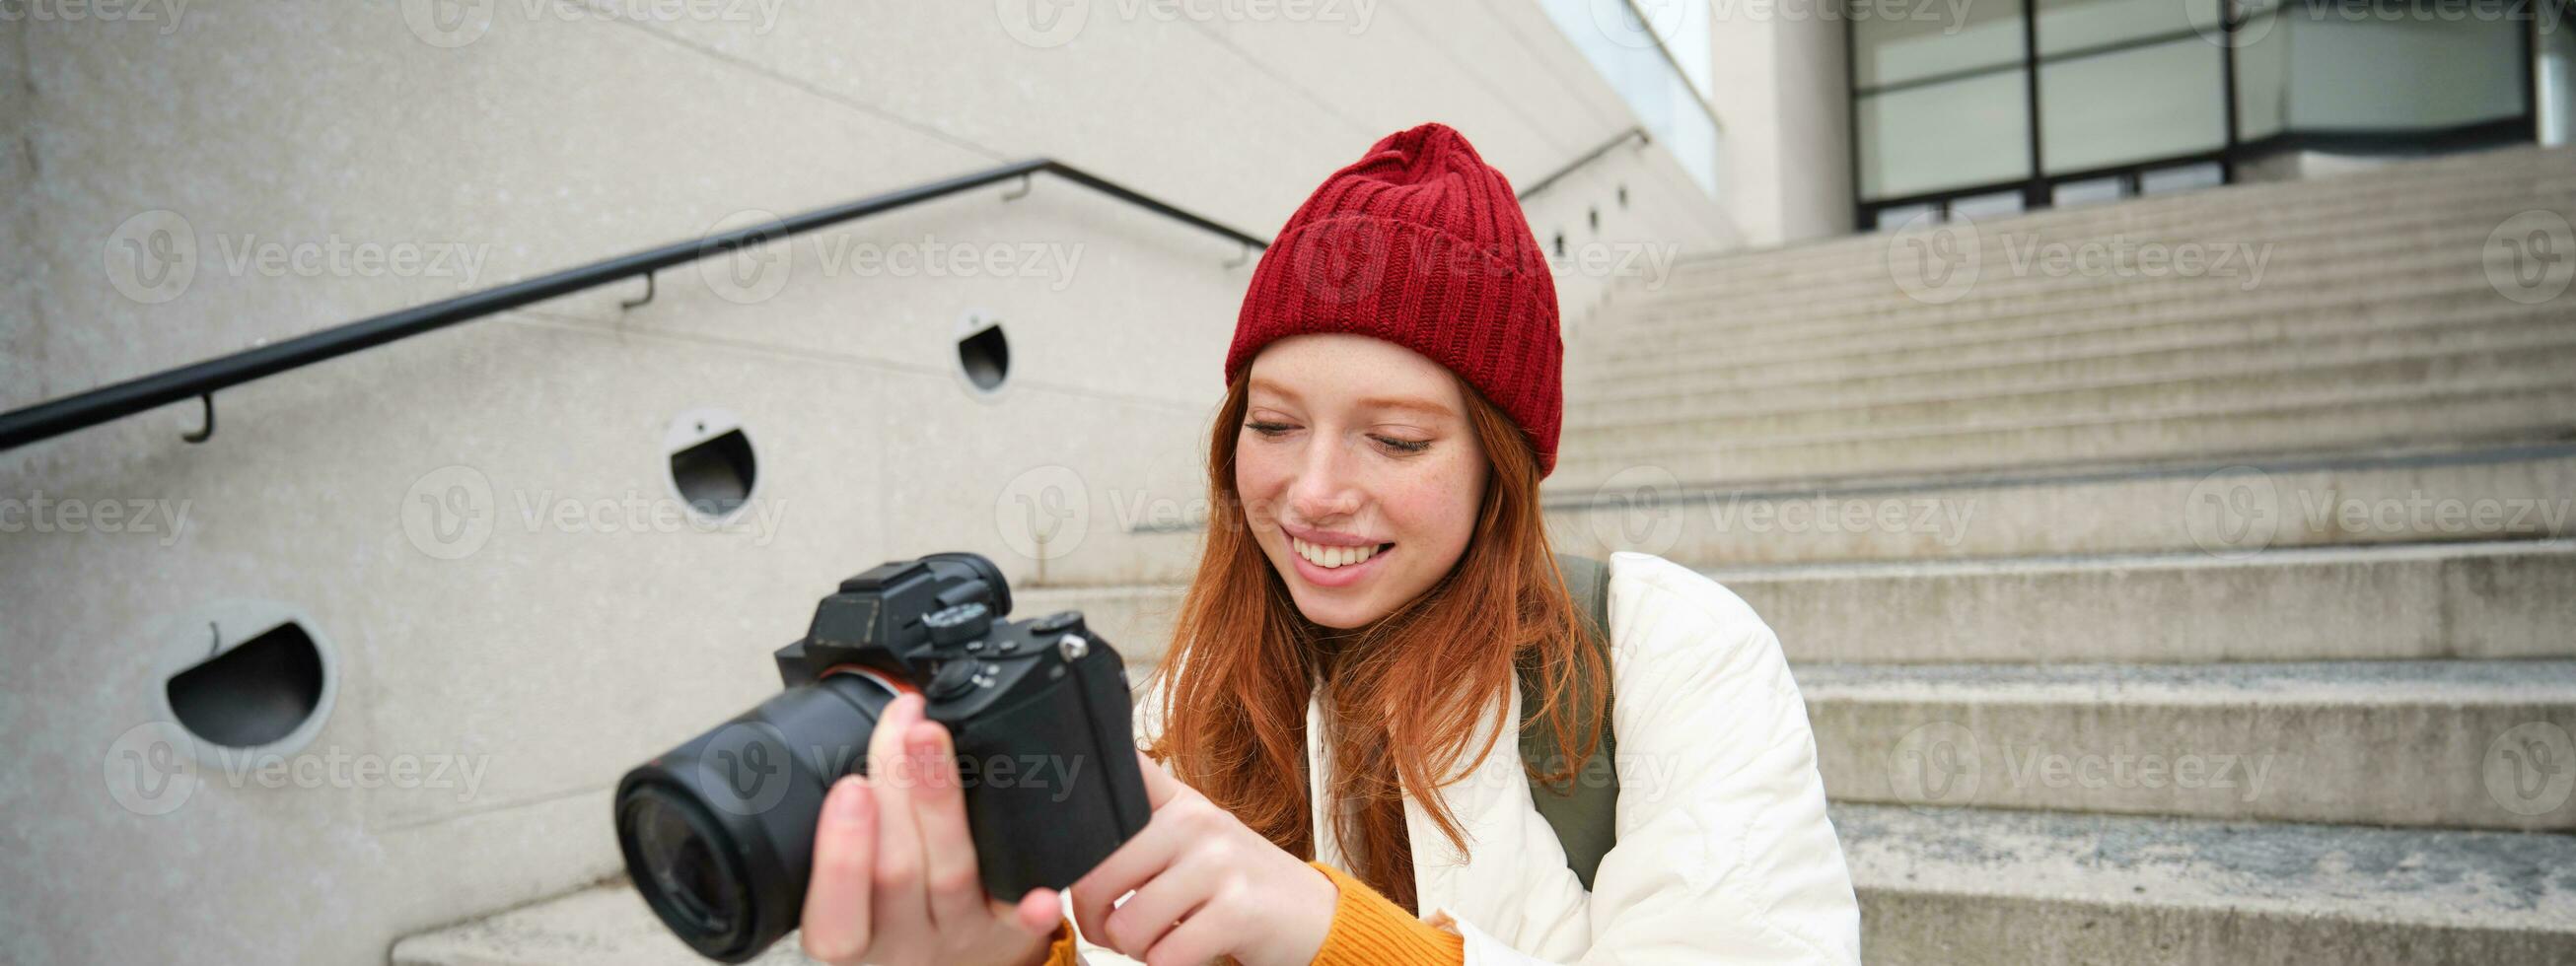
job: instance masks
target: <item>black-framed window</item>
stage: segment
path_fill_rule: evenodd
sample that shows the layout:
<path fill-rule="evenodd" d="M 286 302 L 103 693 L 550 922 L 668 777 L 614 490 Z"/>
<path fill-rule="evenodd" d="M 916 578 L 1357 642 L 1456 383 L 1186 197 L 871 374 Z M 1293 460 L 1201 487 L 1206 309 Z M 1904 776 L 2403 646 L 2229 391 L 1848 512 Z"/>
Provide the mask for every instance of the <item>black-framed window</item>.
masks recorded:
<path fill-rule="evenodd" d="M 1853 187 L 1858 228 L 1892 225 L 1926 212 L 1976 214 L 2101 201 L 2234 181 L 2240 166 L 2275 152 L 2302 149 L 2405 154 L 2535 139 L 2533 39 L 2542 22 L 2531 15 L 2533 0 L 1971 0 L 1959 8 L 1905 5 L 1902 16 L 1855 17 L 1846 25 L 1851 88 Z"/>

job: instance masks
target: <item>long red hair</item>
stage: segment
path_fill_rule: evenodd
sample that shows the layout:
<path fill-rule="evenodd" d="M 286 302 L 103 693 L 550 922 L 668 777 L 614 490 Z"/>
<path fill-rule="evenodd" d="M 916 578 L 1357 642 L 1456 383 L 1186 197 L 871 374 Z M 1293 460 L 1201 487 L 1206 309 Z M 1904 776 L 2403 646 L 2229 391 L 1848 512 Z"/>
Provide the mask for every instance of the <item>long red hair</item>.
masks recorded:
<path fill-rule="evenodd" d="M 1581 763 L 1598 747 L 1599 723 L 1573 709 L 1601 706 L 1608 675 L 1601 652 L 1584 644 L 1546 534 L 1535 453 L 1517 424 L 1461 379 L 1471 426 L 1491 467 L 1472 535 L 1457 564 L 1432 587 L 1367 627 L 1338 632 L 1305 619 L 1250 531 L 1235 483 L 1235 452 L 1247 406 L 1248 366 L 1230 385 L 1210 435 L 1209 522 L 1198 569 L 1176 616 L 1173 645 L 1148 682 L 1149 699 L 1162 701 L 1163 724 L 1150 752 L 1180 778 L 1294 856 L 1314 859 L 1305 749 L 1306 712 L 1313 680 L 1325 682 L 1327 727 L 1335 733 L 1327 789 L 1350 810 L 1336 828 L 1355 875 L 1407 909 L 1417 901 L 1402 796 L 1410 788 L 1440 830 L 1461 851 L 1470 847 L 1457 819 L 1431 790 L 1479 767 L 1494 743 L 1469 748 L 1481 719 L 1500 717 L 1517 667 L 1531 669 L 1547 697 L 1523 716 L 1554 739 L 1562 762 Z M 1542 772 L 1525 763 L 1531 774 L 1550 783 L 1570 781 L 1573 767 Z M 1500 740 L 1517 734 L 1508 721 L 1492 732 Z M 1587 682 L 1593 693 L 1571 701 L 1577 682 Z"/>

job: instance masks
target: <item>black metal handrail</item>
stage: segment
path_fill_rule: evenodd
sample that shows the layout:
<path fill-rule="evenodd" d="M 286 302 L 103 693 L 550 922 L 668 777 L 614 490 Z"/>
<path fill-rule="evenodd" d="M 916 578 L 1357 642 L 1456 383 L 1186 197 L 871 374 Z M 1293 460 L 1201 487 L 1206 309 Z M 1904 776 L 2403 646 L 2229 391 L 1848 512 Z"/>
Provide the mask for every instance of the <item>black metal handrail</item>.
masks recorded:
<path fill-rule="evenodd" d="M 1604 156 L 1624 143 L 1632 139 L 1636 140 L 1640 150 L 1653 143 L 1650 134 L 1640 126 L 1632 126 L 1590 151 L 1519 191 L 1516 198 L 1525 200 L 1545 190 L 1573 172 Z"/>
<path fill-rule="evenodd" d="M 0 450 L 6 450 L 193 397 L 206 401 L 206 428 L 186 438 L 199 442 L 212 431 L 213 392 L 400 339 L 640 275 L 649 282 L 656 271 L 754 244 L 771 241 L 1009 180 L 1049 173 L 1147 210 L 1261 250 L 1267 241 L 1055 160 L 1040 157 L 695 239 L 656 247 L 533 278 L 356 321 L 241 352 L 183 366 L 0 414 Z"/>
<path fill-rule="evenodd" d="M 1009 180 L 1050 174 L 1255 249 L 1266 249 L 1270 242 L 1052 159 L 1039 157 L 687 241 L 678 242 L 423 305 L 387 313 L 232 354 L 179 367 L 0 414 L 0 452 L 193 397 L 205 403 L 203 427 L 182 437 L 200 443 L 212 436 L 215 418 L 212 396 L 216 391 L 404 338 L 625 279 L 644 277 L 650 290 L 657 271 L 754 244 L 768 242 Z M 1643 147 L 1652 140 L 1641 127 L 1632 127 L 1517 193 L 1525 200 L 1633 138 Z"/>

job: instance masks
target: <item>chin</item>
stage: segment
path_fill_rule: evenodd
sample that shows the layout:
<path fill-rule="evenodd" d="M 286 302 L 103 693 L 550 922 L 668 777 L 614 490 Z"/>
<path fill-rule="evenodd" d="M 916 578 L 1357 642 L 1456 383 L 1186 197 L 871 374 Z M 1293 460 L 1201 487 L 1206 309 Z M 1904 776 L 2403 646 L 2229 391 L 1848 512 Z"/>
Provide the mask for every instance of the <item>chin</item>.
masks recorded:
<path fill-rule="evenodd" d="M 1311 602 L 1303 596 L 1292 591 L 1292 597 L 1306 619 L 1318 625 L 1339 630 L 1355 629 L 1369 624 L 1381 615 L 1368 613 L 1347 603 L 1339 602 Z"/>

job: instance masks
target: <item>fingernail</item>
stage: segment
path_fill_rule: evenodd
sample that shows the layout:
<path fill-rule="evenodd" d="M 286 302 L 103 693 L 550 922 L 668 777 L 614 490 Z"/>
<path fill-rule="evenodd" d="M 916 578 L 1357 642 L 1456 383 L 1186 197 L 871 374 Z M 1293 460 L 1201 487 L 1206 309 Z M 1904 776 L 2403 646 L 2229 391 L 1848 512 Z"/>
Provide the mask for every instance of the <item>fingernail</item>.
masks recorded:
<path fill-rule="evenodd" d="M 828 796 L 830 810 L 834 818 L 841 821 L 855 821 L 862 815 L 866 806 L 864 782 L 854 776 L 845 776 L 835 783 Z"/>

